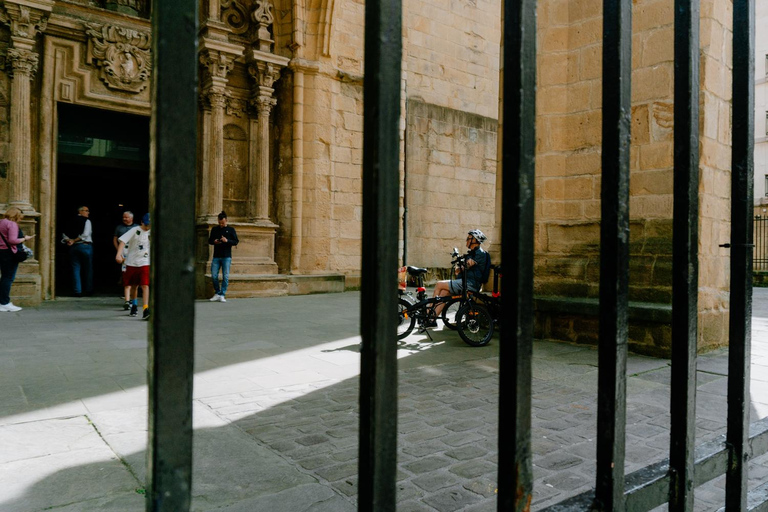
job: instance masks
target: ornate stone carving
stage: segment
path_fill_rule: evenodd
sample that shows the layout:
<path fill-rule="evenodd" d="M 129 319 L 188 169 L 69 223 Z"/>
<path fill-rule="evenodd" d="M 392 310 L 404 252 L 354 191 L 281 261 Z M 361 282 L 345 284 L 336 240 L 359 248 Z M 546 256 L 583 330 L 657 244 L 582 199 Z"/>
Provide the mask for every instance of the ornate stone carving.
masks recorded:
<path fill-rule="evenodd" d="M 27 6 L 10 3 L 6 3 L 0 10 L 0 21 L 10 25 L 11 29 L 11 35 L 16 38 L 20 38 L 33 40 L 38 32 L 43 32 L 47 25 L 47 16 L 42 12 L 35 9 L 31 9 Z"/>
<path fill-rule="evenodd" d="M 12 72 L 14 76 L 21 75 L 27 75 L 30 79 L 37 70 L 39 58 L 38 54 L 32 51 L 22 49 L 10 48 L 7 52 L 7 57 L 10 62 Z"/>
<path fill-rule="evenodd" d="M 228 96 L 227 92 L 217 87 L 206 91 L 206 95 L 209 105 L 214 109 L 219 109 L 223 110 L 227 104 Z"/>
<path fill-rule="evenodd" d="M 269 62 L 257 61 L 249 66 L 249 73 L 260 87 L 273 88 L 274 82 L 278 80 L 280 76 L 280 67 Z"/>
<path fill-rule="evenodd" d="M 229 97 L 227 102 L 226 111 L 227 115 L 238 117 L 242 117 L 247 109 L 247 102 L 243 99 L 239 98 L 235 98 Z"/>
<path fill-rule="evenodd" d="M 234 34 L 241 35 L 249 31 L 250 25 L 247 10 L 239 0 L 221 0 L 221 18 L 231 29 Z"/>
<path fill-rule="evenodd" d="M 86 24 L 86 33 L 89 37 L 87 63 L 95 62 L 100 68 L 100 78 L 109 88 L 134 93 L 140 92 L 148 86 L 152 68 L 151 53 L 151 37 L 149 33 L 112 25 Z"/>
<path fill-rule="evenodd" d="M 146 0 L 106 0 L 105 7 L 110 10 L 131 14 L 144 14 L 148 12 Z"/>
<path fill-rule="evenodd" d="M 271 112 L 272 108 L 276 105 L 277 101 L 276 99 L 271 97 L 265 96 L 258 96 L 251 101 L 251 103 L 257 110 L 259 117 L 265 116 L 268 117 Z"/>
<path fill-rule="evenodd" d="M 215 51 L 206 51 L 200 55 L 200 63 L 205 67 L 208 77 L 214 78 L 225 79 L 228 74 L 234 67 L 234 58 L 226 53 Z"/>
<path fill-rule="evenodd" d="M 269 32 L 269 28 L 274 22 L 273 6 L 270 0 L 255 0 L 256 8 L 252 11 L 251 16 L 253 20 L 259 27 L 257 33 L 258 40 L 254 43 L 260 51 L 270 52 L 273 41 Z"/>

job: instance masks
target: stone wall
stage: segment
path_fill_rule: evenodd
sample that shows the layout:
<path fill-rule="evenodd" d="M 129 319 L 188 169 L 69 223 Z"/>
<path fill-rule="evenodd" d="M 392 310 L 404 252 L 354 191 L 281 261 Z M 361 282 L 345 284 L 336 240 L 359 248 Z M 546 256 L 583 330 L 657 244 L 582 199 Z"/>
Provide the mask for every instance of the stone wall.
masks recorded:
<path fill-rule="evenodd" d="M 469 229 L 479 228 L 491 236 L 495 231 L 495 199 L 497 128 L 496 120 L 410 99 L 407 108 L 407 144 L 406 165 L 408 221 L 407 263 L 424 267 L 450 267 L 450 253 L 453 247 L 465 251 L 464 238 Z"/>
<path fill-rule="evenodd" d="M 699 261 L 700 265 L 699 294 L 699 346 L 707 348 L 727 344 L 728 332 L 730 252 L 718 246 L 730 240 L 731 162 L 731 116 L 730 105 L 732 89 L 731 75 L 732 71 L 732 3 L 728 0 L 704 0 L 701 5 L 701 114 L 700 195 L 700 218 Z"/>
<path fill-rule="evenodd" d="M 602 3 L 597 0 L 546 0 L 539 5 L 538 53 L 536 222 L 535 235 L 535 292 L 542 296 L 597 297 L 599 278 L 602 22 Z M 671 303 L 671 262 L 673 187 L 673 5 L 665 0 L 641 0 L 634 3 L 632 54 L 632 123 L 630 197 L 630 300 L 661 304 Z M 700 348 L 707 348 L 725 344 L 727 331 L 727 256 L 717 245 L 727 239 L 730 186 L 729 108 L 730 90 L 730 45 L 727 26 L 715 20 L 730 20 L 730 3 L 712 0 L 702 5 L 701 46 L 702 50 L 701 173 L 700 200 Z M 634 344 L 654 343 L 653 336 L 635 326 L 629 332 Z M 669 341 L 666 333 L 655 342 L 668 348 Z"/>
<path fill-rule="evenodd" d="M 0 79 L 0 204 L 6 204 L 9 200 L 9 188 L 7 179 L 10 156 L 10 80 L 8 74 L 4 71 L 6 62 L 5 55 L 10 42 L 10 32 L 7 26 L 0 24 L 0 51 L 3 55 L 0 59 Z"/>

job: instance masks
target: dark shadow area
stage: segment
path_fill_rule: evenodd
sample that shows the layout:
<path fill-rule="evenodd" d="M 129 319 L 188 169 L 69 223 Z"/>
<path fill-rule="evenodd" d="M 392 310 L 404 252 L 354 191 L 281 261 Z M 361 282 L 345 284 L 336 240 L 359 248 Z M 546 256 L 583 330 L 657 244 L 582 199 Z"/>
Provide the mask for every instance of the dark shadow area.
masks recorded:
<path fill-rule="evenodd" d="M 112 240 L 115 227 L 121 223 L 122 213 L 127 210 L 134 211 L 136 224 L 148 210 L 149 186 L 149 118 L 127 114 L 66 104 L 58 104 L 59 126 L 57 152 L 56 214 L 55 239 L 57 244 L 55 273 L 57 296 L 71 295 L 72 281 L 68 247 L 61 243 L 62 234 L 77 213 L 77 208 L 82 205 L 89 206 L 93 230 L 93 251 L 94 291 L 97 295 L 120 295 L 122 286 L 119 282 L 121 270 L 114 260 L 115 252 Z"/>

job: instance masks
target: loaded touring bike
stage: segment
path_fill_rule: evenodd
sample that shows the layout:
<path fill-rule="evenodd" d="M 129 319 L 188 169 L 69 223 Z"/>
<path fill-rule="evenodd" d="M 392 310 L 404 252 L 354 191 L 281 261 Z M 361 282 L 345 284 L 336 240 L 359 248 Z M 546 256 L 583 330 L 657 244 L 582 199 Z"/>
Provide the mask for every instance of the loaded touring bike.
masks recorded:
<path fill-rule="evenodd" d="M 494 332 L 494 320 L 487 308 L 474 299 L 474 294 L 466 291 L 466 255 L 459 255 L 458 250 L 454 247 L 452 264 L 460 270 L 463 291 L 461 296 L 427 297 L 424 281 L 425 268 L 407 267 L 407 273 L 417 279 L 417 287 L 415 300 L 410 292 L 400 290 L 398 301 L 398 340 L 408 336 L 418 323 L 419 332 L 425 332 L 431 337 L 426 329 L 437 326 L 438 312 L 442 304 L 443 308 L 441 313 L 443 321 L 446 325 L 452 324 L 461 337 L 468 345 L 477 347 L 487 345 L 490 341 Z M 453 308 L 446 308 L 450 303 Z"/>

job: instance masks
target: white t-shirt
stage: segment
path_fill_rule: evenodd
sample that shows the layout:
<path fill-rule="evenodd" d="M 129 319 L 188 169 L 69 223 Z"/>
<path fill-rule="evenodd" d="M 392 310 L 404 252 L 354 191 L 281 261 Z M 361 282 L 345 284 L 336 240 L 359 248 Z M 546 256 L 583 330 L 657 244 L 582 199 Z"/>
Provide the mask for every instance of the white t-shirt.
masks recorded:
<path fill-rule="evenodd" d="M 125 265 L 133 267 L 150 266 L 150 230 L 145 231 L 139 227 L 128 231 L 118 239 L 127 245 L 127 253 Z"/>

